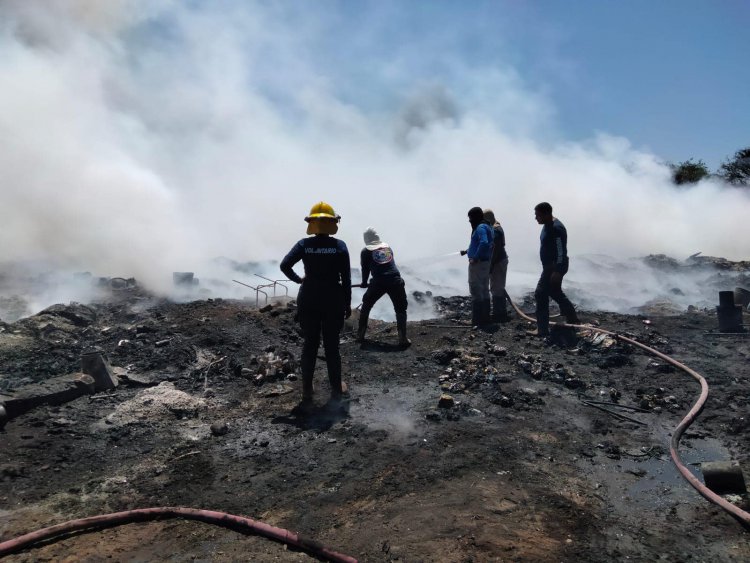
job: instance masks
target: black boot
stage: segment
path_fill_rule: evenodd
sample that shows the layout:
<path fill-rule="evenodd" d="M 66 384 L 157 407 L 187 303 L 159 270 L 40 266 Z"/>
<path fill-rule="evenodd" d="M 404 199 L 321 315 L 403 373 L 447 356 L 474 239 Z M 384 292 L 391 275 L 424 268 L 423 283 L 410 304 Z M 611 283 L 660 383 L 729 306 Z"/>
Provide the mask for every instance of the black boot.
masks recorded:
<path fill-rule="evenodd" d="M 406 331 L 406 313 L 397 313 L 396 320 L 397 324 L 398 338 L 398 342 L 399 346 L 407 347 L 411 345 L 411 341 L 407 338 Z"/>
<path fill-rule="evenodd" d="M 361 343 L 365 341 L 365 336 L 367 328 L 369 317 L 369 311 L 365 312 L 360 313 L 356 342 Z"/>
<path fill-rule="evenodd" d="M 491 324 L 491 299 L 486 299 L 482 301 L 481 316 L 481 324 L 484 326 Z"/>
<path fill-rule="evenodd" d="M 492 320 L 495 322 L 500 322 L 502 323 L 507 322 L 510 320 L 506 306 L 506 299 L 504 295 L 502 296 L 492 296 Z"/>
<path fill-rule="evenodd" d="M 471 326 L 480 326 L 482 323 L 482 310 L 483 302 L 478 300 L 472 300 L 472 311 Z"/>

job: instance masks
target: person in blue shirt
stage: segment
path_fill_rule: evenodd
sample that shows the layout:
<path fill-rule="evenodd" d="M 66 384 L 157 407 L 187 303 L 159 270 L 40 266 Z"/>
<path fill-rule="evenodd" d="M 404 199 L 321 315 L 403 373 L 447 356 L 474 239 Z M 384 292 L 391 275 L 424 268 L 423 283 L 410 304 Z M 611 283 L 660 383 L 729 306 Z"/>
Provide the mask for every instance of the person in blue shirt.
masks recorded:
<path fill-rule="evenodd" d="M 490 263 L 493 247 L 493 230 L 484 220 L 484 214 L 481 207 L 473 207 L 467 212 L 472 229 L 469 248 L 461 251 L 461 255 L 467 255 L 469 260 L 468 275 L 469 290 L 472 297 L 472 326 L 484 326 L 490 322 L 490 309 L 491 305 L 489 285 Z"/>
<path fill-rule="evenodd" d="M 536 307 L 537 329 L 529 333 L 533 335 L 543 337 L 549 336 L 549 298 L 554 299 L 559 305 L 561 314 L 565 316 L 569 324 L 576 324 L 580 323 L 573 305 L 563 292 L 561 287 L 563 276 L 568 272 L 569 260 L 567 253 L 567 231 L 561 221 L 552 215 L 552 206 L 547 202 L 542 202 L 535 206 L 535 220 L 543 226 L 540 236 L 540 258 L 543 269 L 535 291 Z"/>
<path fill-rule="evenodd" d="M 291 280 L 301 285 L 297 301 L 300 322 L 304 339 L 300 366 L 303 386 L 301 407 L 304 411 L 312 406 L 313 394 L 313 378 L 321 334 L 325 351 L 332 402 L 340 401 L 347 388 L 342 382 L 341 356 L 339 350 L 339 335 L 345 319 L 351 316 L 351 278 L 349 253 L 345 243 L 331 236 L 337 232 L 340 218 L 329 204 L 320 202 L 313 206 L 310 213 L 305 219 L 308 223 L 307 234 L 312 235 L 297 242 L 281 262 L 280 269 Z M 301 278 L 292 268 L 299 260 L 303 262 L 305 275 Z"/>
<path fill-rule="evenodd" d="M 364 342 L 370 311 L 375 304 L 383 295 L 388 294 L 395 309 L 399 345 L 405 347 L 411 344 L 406 334 L 407 310 L 408 305 L 405 289 L 405 284 L 395 263 L 393 250 L 388 244 L 381 241 L 377 232 L 373 227 L 369 227 L 363 234 L 365 245 L 361 253 L 361 261 L 362 281 L 360 287 L 368 287 L 363 297 L 358 329 L 357 342 Z M 372 278 L 368 285 L 368 279 L 371 274 Z"/>

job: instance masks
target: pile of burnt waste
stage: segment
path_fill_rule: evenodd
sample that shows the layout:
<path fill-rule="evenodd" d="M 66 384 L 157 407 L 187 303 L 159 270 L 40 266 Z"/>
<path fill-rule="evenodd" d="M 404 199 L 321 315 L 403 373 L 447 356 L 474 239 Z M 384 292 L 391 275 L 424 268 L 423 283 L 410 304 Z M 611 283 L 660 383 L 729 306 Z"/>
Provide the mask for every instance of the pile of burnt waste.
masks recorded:
<path fill-rule="evenodd" d="M 470 346 L 447 334 L 443 338 L 449 345 L 435 349 L 430 356 L 439 373 L 437 383 L 442 395 L 435 409 L 426 415 L 429 420 L 456 420 L 463 415 L 481 414 L 471 403 L 471 397 L 480 396 L 491 404 L 517 411 L 531 411 L 544 408 L 549 388 L 572 390 L 583 399 L 603 401 L 615 404 L 625 400 L 643 411 L 658 413 L 663 410 L 678 411 L 686 406 L 684 397 L 678 398 L 664 387 L 642 383 L 630 386 L 611 377 L 612 369 L 639 369 L 644 363 L 646 380 L 658 380 L 660 374 L 672 373 L 676 368 L 661 360 L 645 359 L 640 351 L 631 345 L 614 337 L 583 328 L 568 341 L 568 330 L 565 339 L 552 339 L 542 342 L 527 334 L 528 323 L 518 319 L 504 329 L 506 344 L 499 344 L 497 338 L 488 337 L 481 331 L 470 331 Z M 644 323 L 644 330 L 638 334 L 626 333 L 622 334 L 639 340 L 667 354 L 672 351 L 669 340 Z M 462 298 L 455 297 L 441 300 L 454 306 L 463 302 Z M 538 385 L 519 385 L 524 380 L 534 380 Z M 548 349 L 556 349 L 559 353 L 549 354 Z"/>

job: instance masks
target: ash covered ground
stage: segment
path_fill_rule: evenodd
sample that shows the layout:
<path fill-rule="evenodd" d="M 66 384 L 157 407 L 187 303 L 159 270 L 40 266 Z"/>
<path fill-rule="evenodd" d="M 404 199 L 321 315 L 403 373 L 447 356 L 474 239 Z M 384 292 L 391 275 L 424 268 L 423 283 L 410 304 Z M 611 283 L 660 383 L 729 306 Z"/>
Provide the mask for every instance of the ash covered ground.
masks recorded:
<path fill-rule="evenodd" d="M 627 345 L 588 331 L 550 344 L 525 335 L 529 324 L 518 318 L 485 331 L 468 328 L 469 298 L 415 296 L 434 305 L 436 318 L 408 323 L 413 346 L 398 349 L 394 323 L 371 320 L 367 343 L 355 343 L 356 310 L 340 338 L 345 378 L 352 398 L 344 412 L 325 408 L 328 391 L 322 347 L 316 374 L 316 411 L 303 418 L 292 413 L 301 393 L 297 362 L 301 344 L 292 300 L 282 300 L 260 311 L 252 301 L 209 298 L 180 304 L 159 298 L 130 283 L 103 291 L 96 303 L 55 305 L 35 315 L 0 324 L 0 394 L 11 399 L 25 389 L 80 371 L 81 353 L 96 347 L 106 354 L 120 382 L 115 390 L 84 395 L 57 405 L 39 405 L 9 420 L 0 434 L 0 540 L 75 518 L 150 506 L 189 506 L 244 515 L 297 532 L 364 561 L 748 561 L 750 553 L 747 530 L 701 497 L 678 474 L 667 453 L 671 431 L 698 397 L 699 387 L 689 376 Z M 734 459 L 747 466 L 749 449 L 750 341 L 747 334 L 718 334 L 714 307 L 680 308 L 655 303 L 631 315 L 581 309 L 582 320 L 627 335 L 674 357 L 706 376 L 711 390 L 704 412 L 683 438 L 682 456 L 698 476 L 700 462 Z M 129 525 L 71 537 L 7 557 L 7 561 L 307 561 L 313 558 L 268 540 L 194 522 L 170 520 Z M 718 289 L 730 289 L 748 279 L 748 265 L 713 265 Z M 635 421 L 598 410 L 584 400 L 622 404 L 639 410 L 606 407 Z M 748 510 L 747 494 L 730 499 Z M 531 312 L 533 302 L 527 294 L 521 306 Z M 657 259 L 660 268 L 678 268 L 676 264 Z"/>

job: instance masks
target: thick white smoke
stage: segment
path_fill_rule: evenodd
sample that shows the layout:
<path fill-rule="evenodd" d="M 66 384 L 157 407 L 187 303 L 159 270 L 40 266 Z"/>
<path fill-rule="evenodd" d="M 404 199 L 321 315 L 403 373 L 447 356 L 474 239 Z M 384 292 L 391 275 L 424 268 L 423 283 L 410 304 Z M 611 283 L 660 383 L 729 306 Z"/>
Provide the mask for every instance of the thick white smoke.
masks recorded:
<path fill-rule="evenodd" d="M 570 254 L 600 253 L 623 258 L 662 252 L 681 259 L 695 252 L 742 260 L 750 255 L 750 200 L 746 190 L 731 190 L 710 179 L 689 190 L 676 190 L 669 181 L 669 170 L 656 156 L 632 147 L 627 140 L 602 133 L 585 143 L 554 142 L 554 103 L 526 87 L 521 76 L 508 65 L 477 69 L 453 61 L 451 83 L 409 81 L 402 61 L 378 60 L 356 76 L 373 80 L 366 104 L 352 97 L 347 71 L 327 62 L 320 40 L 338 21 L 320 6 L 297 5 L 309 13 L 289 19 L 288 7 L 249 2 L 189 3 L 145 0 L 95 1 L 52 1 L 7 0 L 0 5 L 0 118 L 2 187 L 0 191 L 0 262 L 41 261 L 69 270 L 89 270 L 100 276 L 132 276 L 158 290 L 170 287 L 172 271 L 195 270 L 199 276 L 219 275 L 206 269 L 210 259 L 221 255 L 242 261 L 280 259 L 304 232 L 303 218 L 313 203 L 325 199 L 344 217 L 338 235 L 349 244 L 355 266 L 365 228 L 372 224 L 396 250 L 397 259 L 434 283 L 463 288 L 464 262 L 458 258 L 424 262 L 425 257 L 441 256 L 467 246 L 469 233 L 466 211 L 474 205 L 493 208 L 505 228 L 511 260 L 511 285 L 536 269 L 539 227 L 533 220 L 533 205 L 546 199 L 568 228 Z M 420 56 L 404 45 L 403 60 Z"/>

